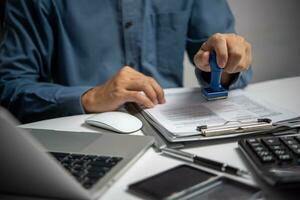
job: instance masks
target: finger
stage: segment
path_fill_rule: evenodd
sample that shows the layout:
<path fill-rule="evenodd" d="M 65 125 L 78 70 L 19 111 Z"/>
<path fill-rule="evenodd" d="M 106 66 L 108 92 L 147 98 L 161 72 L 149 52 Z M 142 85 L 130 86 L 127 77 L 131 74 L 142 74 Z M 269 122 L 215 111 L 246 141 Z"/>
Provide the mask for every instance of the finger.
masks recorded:
<path fill-rule="evenodd" d="M 166 102 L 165 100 L 164 93 L 163 89 L 162 88 L 157 82 L 154 78 L 150 77 L 149 76 L 149 80 L 151 84 L 153 89 L 155 90 L 157 97 L 159 103 L 162 104 Z"/>
<path fill-rule="evenodd" d="M 252 55 L 251 54 L 247 48 L 245 50 L 244 57 L 243 57 L 241 62 L 238 65 L 236 69 L 236 72 L 239 72 L 246 71 L 250 66 L 251 61 L 252 57 L 251 59 Z"/>
<path fill-rule="evenodd" d="M 194 58 L 194 62 L 197 67 L 201 70 L 206 72 L 210 72 L 209 58 L 210 52 L 208 51 L 204 51 L 200 49 Z"/>
<path fill-rule="evenodd" d="M 128 71 L 126 72 L 130 72 L 130 75 L 135 76 L 146 76 L 140 72 L 129 66 L 124 66 L 124 68 Z"/>
<path fill-rule="evenodd" d="M 127 78 L 133 75 L 131 74 L 134 74 L 134 71 L 131 67 L 127 66 L 123 66 L 118 72 L 118 73 L 115 74 L 113 78 L 114 79 L 122 79 Z"/>
<path fill-rule="evenodd" d="M 252 48 L 250 43 L 246 42 L 246 53 L 245 53 L 247 60 L 246 58 L 246 63 L 245 65 L 247 70 L 249 68 L 251 63 L 252 63 Z"/>
<path fill-rule="evenodd" d="M 143 91 L 151 100 L 153 104 L 163 103 L 164 101 L 164 97 L 163 92 L 161 88 L 156 82 L 154 79 L 150 78 L 139 72 L 127 66 L 123 68 L 125 72 L 126 78 L 127 79 L 125 88 L 129 90 Z"/>
<path fill-rule="evenodd" d="M 219 67 L 224 68 L 226 65 L 228 61 L 228 54 L 226 40 L 222 38 L 216 39 L 216 42 L 213 44 L 215 52 L 216 52 L 217 58 L 217 63 Z"/>
<path fill-rule="evenodd" d="M 144 76 L 144 77 L 141 78 L 141 77 L 132 78 L 126 87 L 127 90 L 140 91 L 144 92 L 147 97 L 151 100 L 154 105 L 158 104 L 158 99 L 157 94 L 155 90 L 152 86 L 150 82 L 151 81 L 148 81 L 147 77 Z"/>
<path fill-rule="evenodd" d="M 129 102 L 134 102 L 139 104 L 148 108 L 150 108 L 154 107 L 154 105 L 150 99 L 146 96 L 137 91 L 126 91 L 125 96 L 126 94 L 126 100 Z"/>
<path fill-rule="evenodd" d="M 204 43 L 204 44 L 201 48 L 206 51 L 208 51 L 215 50 L 217 57 L 217 64 L 222 68 L 224 68 L 226 66 L 228 58 L 227 43 L 225 37 L 222 36 L 222 34 L 214 34 L 208 41 Z"/>
<path fill-rule="evenodd" d="M 239 66 L 242 64 L 242 59 L 244 56 L 245 49 L 241 48 L 237 46 L 233 47 L 228 47 L 229 51 L 229 56 L 227 64 L 224 70 L 228 73 L 233 73 L 240 72 Z"/>
<path fill-rule="evenodd" d="M 143 74 L 137 71 L 131 67 L 129 66 L 125 66 L 123 67 L 119 70 L 119 71 L 115 76 L 115 77 L 119 77 L 129 79 L 131 77 L 145 76 Z"/>

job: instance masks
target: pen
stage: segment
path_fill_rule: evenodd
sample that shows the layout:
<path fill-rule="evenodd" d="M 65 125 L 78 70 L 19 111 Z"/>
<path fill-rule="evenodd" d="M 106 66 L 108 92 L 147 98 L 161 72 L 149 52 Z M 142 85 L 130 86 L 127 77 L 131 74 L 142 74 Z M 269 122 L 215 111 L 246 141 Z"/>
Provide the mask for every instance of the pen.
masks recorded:
<path fill-rule="evenodd" d="M 197 155 L 186 152 L 179 150 L 178 150 L 167 148 L 166 147 L 161 149 L 162 153 L 163 153 L 170 156 L 196 164 L 202 166 L 219 171 L 224 172 L 222 173 L 227 173 L 232 175 L 241 176 L 249 175 L 249 172 L 246 171 L 226 164 L 205 158 L 197 156 Z"/>

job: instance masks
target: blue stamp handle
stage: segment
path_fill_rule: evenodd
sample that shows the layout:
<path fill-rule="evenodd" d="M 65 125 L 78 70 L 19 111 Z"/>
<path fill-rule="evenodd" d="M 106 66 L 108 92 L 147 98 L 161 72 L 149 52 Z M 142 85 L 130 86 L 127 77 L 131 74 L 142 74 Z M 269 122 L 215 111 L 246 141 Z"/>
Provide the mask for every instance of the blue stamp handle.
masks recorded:
<path fill-rule="evenodd" d="M 221 85 L 221 76 L 223 69 L 218 66 L 217 61 L 216 53 L 213 51 L 211 52 L 210 53 L 209 61 L 211 68 L 211 75 L 210 88 L 214 91 L 219 91 L 223 90 L 223 87 Z"/>

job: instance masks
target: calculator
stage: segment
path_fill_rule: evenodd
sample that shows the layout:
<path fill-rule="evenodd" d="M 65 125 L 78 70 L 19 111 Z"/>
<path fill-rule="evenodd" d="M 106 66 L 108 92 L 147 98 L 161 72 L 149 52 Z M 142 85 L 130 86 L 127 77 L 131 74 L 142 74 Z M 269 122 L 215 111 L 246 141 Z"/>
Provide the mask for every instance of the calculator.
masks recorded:
<path fill-rule="evenodd" d="M 256 174 L 263 179 L 268 183 L 274 186 L 281 187 L 300 187 L 300 134 L 295 135 L 283 136 L 275 136 L 258 138 L 254 138 L 242 139 L 238 141 L 239 148 L 246 159 L 252 166 Z"/>

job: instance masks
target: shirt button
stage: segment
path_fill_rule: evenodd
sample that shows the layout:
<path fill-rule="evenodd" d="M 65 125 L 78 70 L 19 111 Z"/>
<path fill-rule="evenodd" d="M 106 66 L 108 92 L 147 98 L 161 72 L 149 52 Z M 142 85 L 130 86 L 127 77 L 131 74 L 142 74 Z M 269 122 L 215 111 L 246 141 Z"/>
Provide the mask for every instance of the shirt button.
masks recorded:
<path fill-rule="evenodd" d="M 129 29 L 133 24 L 131 21 L 129 23 L 128 21 L 125 25 L 125 29 Z"/>

